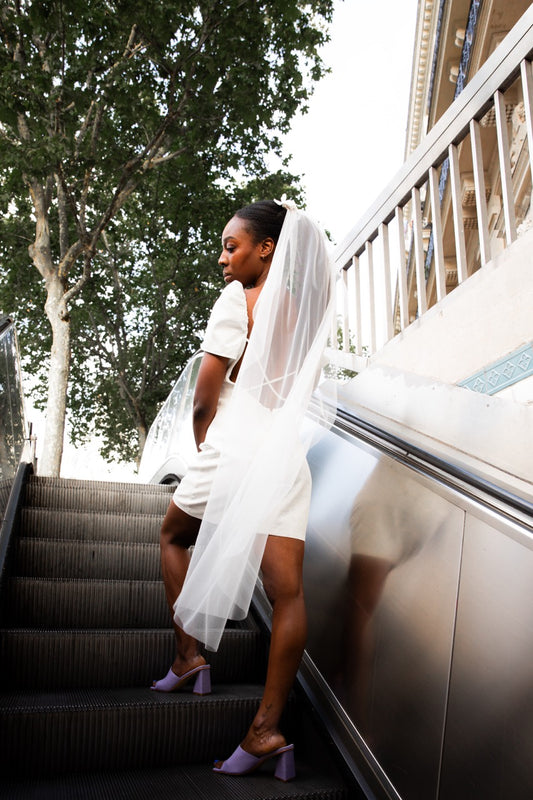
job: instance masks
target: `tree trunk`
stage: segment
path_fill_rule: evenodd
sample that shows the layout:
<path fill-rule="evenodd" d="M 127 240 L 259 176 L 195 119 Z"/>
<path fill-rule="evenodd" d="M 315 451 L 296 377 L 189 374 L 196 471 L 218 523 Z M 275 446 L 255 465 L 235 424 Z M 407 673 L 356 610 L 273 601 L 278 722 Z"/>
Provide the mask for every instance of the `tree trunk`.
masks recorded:
<path fill-rule="evenodd" d="M 148 434 L 145 422 L 137 422 L 137 428 L 139 440 L 138 454 L 135 460 L 137 469 L 139 468 L 147 437 Z"/>
<path fill-rule="evenodd" d="M 52 329 L 52 345 L 49 372 L 45 431 L 43 453 L 39 463 L 39 475 L 59 476 L 62 459 L 65 425 L 67 389 L 70 363 L 70 321 L 64 301 L 64 284 L 56 273 L 46 279 L 47 296 L 45 311 Z"/>

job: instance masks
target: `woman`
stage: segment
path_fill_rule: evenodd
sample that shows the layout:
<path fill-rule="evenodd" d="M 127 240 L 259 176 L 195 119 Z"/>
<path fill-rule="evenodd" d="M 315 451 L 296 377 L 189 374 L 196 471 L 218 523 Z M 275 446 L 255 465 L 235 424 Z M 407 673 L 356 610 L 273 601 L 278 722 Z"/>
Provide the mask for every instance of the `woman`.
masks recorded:
<path fill-rule="evenodd" d="M 198 454 L 175 493 L 161 529 L 162 569 L 168 603 L 174 614 L 177 655 L 167 676 L 151 688 L 170 692 L 195 676 L 195 693 L 210 692 L 209 668 L 198 648 L 198 640 L 216 650 L 227 619 L 246 617 L 259 569 L 273 609 L 272 632 L 266 682 L 262 701 L 245 739 L 229 759 L 215 764 L 215 771 L 231 774 L 249 773 L 269 757 L 278 757 L 276 776 L 286 780 L 294 776 L 293 745 L 288 745 L 277 726 L 302 656 L 307 633 L 302 577 L 305 532 L 310 498 L 310 474 L 305 458 L 310 436 L 303 419 L 320 371 L 322 354 L 332 325 L 334 278 L 323 235 L 306 215 L 287 202 L 263 201 L 243 208 L 227 223 L 222 236 L 223 249 L 219 260 L 226 286 L 213 309 L 202 347 L 204 351 L 195 391 L 193 421 Z M 313 410 L 317 421 L 327 421 L 316 404 Z M 191 561 L 188 547 L 196 544 Z"/>

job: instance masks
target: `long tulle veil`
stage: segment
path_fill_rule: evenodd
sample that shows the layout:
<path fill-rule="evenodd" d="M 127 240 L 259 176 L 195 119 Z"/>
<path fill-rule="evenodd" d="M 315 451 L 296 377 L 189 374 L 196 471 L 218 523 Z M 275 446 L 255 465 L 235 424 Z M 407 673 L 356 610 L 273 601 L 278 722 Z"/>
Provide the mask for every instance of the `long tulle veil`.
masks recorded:
<path fill-rule="evenodd" d="M 331 425 L 333 405 L 313 402 L 312 425 L 306 415 L 313 392 L 319 380 L 327 338 L 331 334 L 335 303 L 335 274 L 324 235 L 308 216 L 288 202 L 288 209 L 266 282 L 254 310 L 254 325 L 232 395 L 224 446 L 183 589 L 174 607 L 177 624 L 212 650 L 216 650 L 227 620 L 244 618 L 248 612 L 268 533 L 276 519 L 277 512 L 301 467 L 301 460 L 318 428 Z"/>

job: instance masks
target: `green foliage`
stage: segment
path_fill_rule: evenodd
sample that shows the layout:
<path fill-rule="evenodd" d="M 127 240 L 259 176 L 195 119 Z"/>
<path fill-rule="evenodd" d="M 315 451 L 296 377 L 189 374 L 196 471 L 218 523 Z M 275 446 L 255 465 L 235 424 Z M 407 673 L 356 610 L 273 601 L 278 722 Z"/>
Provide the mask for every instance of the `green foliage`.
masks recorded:
<path fill-rule="evenodd" d="M 329 363 L 324 369 L 324 373 L 327 378 L 333 379 L 339 381 L 347 381 L 357 376 L 357 372 L 348 368 L 338 366 L 333 363 Z M 342 319 L 338 317 L 337 324 L 337 349 L 342 352 L 344 348 L 344 337 Z M 353 335 L 349 333 L 349 339 L 347 352 L 352 353 L 357 353 L 356 343 Z M 366 354 L 367 346 L 362 346 L 363 354 Z"/>
<path fill-rule="evenodd" d="M 308 3 L 297 0 L 161 0 L 87 0 L 83 2 L 8 0 L 0 8 L 0 211 L 0 308 L 16 314 L 25 367 L 43 388 L 51 335 L 42 310 L 46 297 L 44 285 L 28 254 L 40 219 L 48 225 L 50 259 L 67 292 L 72 329 L 72 366 L 69 402 L 76 436 L 81 440 L 96 430 L 104 437 L 106 455 L 129 459 L 138 453 L 138 437 L 149 424 L 185 360 L 195 350 L 218 286 L 218 238 L 225 222 L 235 209 L 254 198 L 295 193 L 295 178 L 284 173 L 268 176 L 264 157 L 279 150 L 279 135 L 287 130 L 292 116 L 307 100 L 310 83 L 324 72 L 317 50 L 327 38 L 326 27 L 332 15 L 332 0 Z M 35 186 L 43 188 L 45 212 L 35 202 Z"/>

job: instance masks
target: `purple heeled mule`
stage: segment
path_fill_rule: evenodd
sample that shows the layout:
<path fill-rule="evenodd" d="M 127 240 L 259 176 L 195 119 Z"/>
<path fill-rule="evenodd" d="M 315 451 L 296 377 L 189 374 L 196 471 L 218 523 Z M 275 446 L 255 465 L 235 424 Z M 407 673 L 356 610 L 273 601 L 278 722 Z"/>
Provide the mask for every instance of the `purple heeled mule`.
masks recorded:
<path fill-rule="evenodd" d="M 154 682 L 150 689 L 162 692 L 172 692 L 176 690 L 189 680 L 195 675 L 197 676 L 193 689 L 193 693 L 199 695 L 206 695 L 211 693 L 210 665 L 206 664 L 194 668 L 180 676 L 176 675 L 171 668 L 163 679 Z"/>
<path fill-rule="evenodd" d="M 240 745 L 236 749 L 232 755 L 218 767 L 213 767 L 213 771 L 222 774 L 237 776 L 249 774 L 271 758 L 277 758 L 277 763 L 274 776 L 280 780 L 285 781 L 292 780 L 295 776 L 294 749 L 294 744 L 286 745 L 259 757 L 253 755 L 243 750 Z"/>

